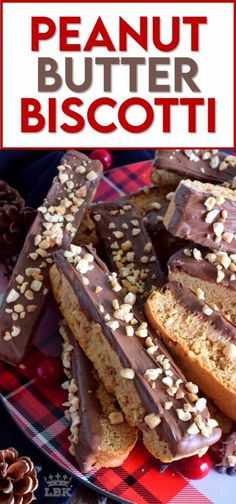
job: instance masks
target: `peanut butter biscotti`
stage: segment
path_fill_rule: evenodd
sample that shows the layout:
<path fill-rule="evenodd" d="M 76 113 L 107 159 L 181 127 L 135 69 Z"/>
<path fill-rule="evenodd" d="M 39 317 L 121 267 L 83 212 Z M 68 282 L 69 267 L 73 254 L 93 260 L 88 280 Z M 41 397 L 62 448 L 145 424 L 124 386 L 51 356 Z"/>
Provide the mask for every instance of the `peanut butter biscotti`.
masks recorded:
<path fill-rule="evenodd" d="M 137 205 L 144 219 L 145 225 L 150 222 L 153 227 L 157 225 L 158 229 L 160 225 L 165 229 L 163 225 L 163 219 L 169 204 L 168 195 L 176 189 L 176 185 L 169 185 L 160 188 L 155 186 L 146 186 L 139 190 L 115 200 L 116 203 L 125 204 L 128 200 Z M 95 210 L 98 204 L 94 203 L 89 206 L 81 223 L 80 228 L 73 241 L 77 245 L 82 245 L 91 243 L 96 247 L 99 243 L 99 239 L 96 232 L 95 222 L 92 218 L 92 214 Z M 147 216 L 147 220 L 145 220 Z"/>
<path fill-rule="evenodd" d="M 164 217 L 168 208 L 170 201 L 177 184 L 173 185 L 169 184 L 164 187 L 147 186 L 136 192 L 127 195 L 116 200 L 115 203 L 124 205 L 129 201 L 137 205 L 142 215 L 143 222 L 150 237 L 159 259 L 165 265 L 171 255 L 184 246 L 183 240 L 174 236 L 166 230 L 163 223 Z M 81 223 L 78 231 L 73 241 L 77 245 L 82 245 L 91 243 L 99 249 L 100 243 L 95 224 L 91 214 L 95 213 L 97 206 L 99 209 L 99 204 L 94 203 L 89 206 Z"/>
<path fill-rule="evenodd" d="M 202 391 L 206 393 L 222 411 L 228 417 L 236 421 L 236 328 L 215 310 L 180 284 L 176 282 L 170 282 L 160 291 L 153 292 L 149 297 L 145 306 L 147 316 L 150 323 L 158 332 L 187 377 L 197 383 Z"/>
<path fill-rule="evenodd" d="M 143 302 L 153 288 L 164 285 L 164 276 L 161 269 L 160 264 L 144 225 L 141 213 L 136 205 L 130 201 L 123 203 L 108 203 L 97 206 L 93 213 L 93 218 L 95 222 L 97 233 L 102 244 L 106 259 L 111 271 L 116 271 L 119 279 L 123 287 L 136 294 L 139 304 Z"/>
<path fill-rule="evenodd" d="M 173 198 L 172 198 L 164 220 L 164 224 L 168 231 L 174 235 L 194 242 L 215 250 L 220 250 L 236 252 L 236 191 L 220 186 L 216 186 L 209 184 L 203 184 L 197 181 L 182 180 L 177 188 Z"/>
<path fill-rule="evenodd" d="M 209 304 L 215 305 L 224 316 L 232 323 L 236 326 L 236 255 L 221 251 L 212 251 L 208 249 L 193 247 L 189 247 L 180 250 L 170 258 L 168 263 L 169 275 L 169 281 L 173 280 L 181 283 L 196 294 L 200 294 L 202 298 Z"/>
<path fill-rule="evenodd" d="M 4 296 L 0 311 L 0 358 L 12 364 L 16 365 L 20 363 L 24 356 L 29 342 L 43 309 L 49 290 L 48 272 L 52 262 L 52 251 L 62 247 L 68 247 L 73 239 L 89 202 L 92 198 L 99 182 L 102 171 L 101 163 L 90 159 L 86 156 L 76 151 L 68 151 L 62 158 L 61 164 L 58 168 L 59 174 L 54 180 L 51 188 L 42 206 L 38 209 L 38 213 L 28 234 Z"/>
<path fill-rule="evenodd" d="M 171 358 L 161 342 L 140 315 L 134 305 L 135 299 L 132 293 L 125 294 L 115 274 L 111 274 L 90 247 L 79 248 L 68 251 L 56 253 L 54 257 L 55 263 L 50 272 L 52 288 L 60 309 L 70 329 L 97 371 L 107 390 L 115 395 L 125 415 L 127 422 L 132 426 L 137 427 L 142 431 L 144 444 L 155 457 L 165 461 L 169 461 L 189 456 L 194 453 L 201 453 L 218 440 L 221 434 L 216 421 L 210 418 L 205 399 L 198 397 L 198 386 L 186 381 L 183 375 Z"/>
<path fill-rule="evenodd" d="M 117 405 L 114 396 L 108 393 L 103 385 L 99 381 L 94 369 L 77 342 L 66 324 L 62 323 L 60 327 L 60 332 L 64 341 L 62 359 L 65 373 L 69 379 L 63 385 L 64 389 L 68 390 L 68 398 L 66 416 L 71 423 L 71 434 L 69 438 L 71 443 L 70 451 L 76 458 L 82 473 L 89 472 L 92 468 L 107 467 L 115 467 L 121 465 L 130 452 L 133 448 L 137 440 L 137 429 L 130 427 L 125 420 L 123 414 Z"/>
<path fill-rule="evenodd" d="M 181 150 L 157 150 L 153 166 L 151 177 L 153 184 L 159 185 L 174 184 L 177 186 L 181 179 L 186 179 L 198 180 L 202 182 L 208 182 L 212 184 L 223 184 L 229 187 L 236 188 L 236 174 L 235 170 L 236 164 L 236 157 L 216 150 L 193 150 L 189 149 Z"/>

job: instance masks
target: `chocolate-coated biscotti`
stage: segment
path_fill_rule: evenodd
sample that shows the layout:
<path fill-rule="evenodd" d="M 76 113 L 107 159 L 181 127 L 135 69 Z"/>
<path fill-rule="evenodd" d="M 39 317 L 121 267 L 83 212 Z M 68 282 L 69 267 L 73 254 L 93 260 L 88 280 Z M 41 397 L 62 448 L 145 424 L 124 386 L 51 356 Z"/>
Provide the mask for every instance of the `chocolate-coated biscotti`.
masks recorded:
<path fill-rule="evenodd" d="M 177 186 L 181 179 L 190 179 L 213 184 L 222 184 L 232 188 L 236 188 L 236 174 L 235 170 L 236 164 L 236 157 L 216 150 L 201 150 L 197 149 L 193 150 L 189 149 L 181 150 L 163 150 L 159 149 L 156 153 L 151 176 L 153 184 L 159 185 L 174 184 Z"/>
<path fill-rule="evenodd" d="M 124 203 L 106 203 L 98 205 L 93 213 L 93 218 L 95 222 L 97 233 L 111 271 L 116 271 L 119 279 L 124 288 L 136 294 L 137 300 L 141 305 L 153 288 L 162 286 L 164 283 L 164 277 L 157 257 L 143 222 L 142 215 L 137 206 L 129 200 Z"/>
<path fill-rule="evenodd" d="M 92 198 L 99 182 L 102 171 L 102 167 L 100 161 L 92 161 L 86 156 L 76 151 L 67 151 L 62 159 L 61 164 L 58 168 L 59 174 L 54 180 L 51 188 L 42 206 L 38 209 L 38 213 L 28 234 L 4 296 L 0 311 L 0 359 L 15 365 L 19 364 L 22 360 L 41 314 L 49 291 L 48 272 L 52 262 L 51 252 L 61 247 L 68 247 L 72 241 L 83 216 L 88 203 Z"/>
<path fill-rule="evenodd" d="M 54 254 L 55 264 L 51 269 L 50 276 L 52 288 L 60 309 L 75 337 L 94 366 L 107 389 L 115 395 L 130 425 L 138 427 L 142 431 L 144 444 L 154 456 L 164 461 L 169 461 L 205 451 L 209 445 L 215 443 L 221 434 L 215 421 L 209 417 L 205 399 L 198 397 L 198 387 L 191 382 L 187 382 L 180 370 L 173 361 L 161 342 L 154 334 L 135 307 L 134 295 L 123 291 L 116 275 L 110 273 L 91 248 L 86 247 Z"/>
<path fill-rule="evenodd" d="M 98 379 L 96 372 L 66 324 L 63 321 L 60 327 L 60 332 L 63 338 L 63 347 L 62 360 L 65 373 L 69 379 L 63 384 L 63 388 L 68 391 L 68 402 L 64 405 L 69 408 L 66 410 L 65 414 L 71 424 L 69 441 L 71 442 L 70 451 L 76 458 L 82 473 L 90 472 L 92 468 L 107 467 L 115 467 L 121 465 L 130 452 L 133 448 L 137 440 L 137 429 L 130 427 L 125 420 L 123 414 L 117 405 L 115 397 L 108 393 L 103 385 Z"/>
<path fill-rule="evenodd" d="M 174 185 L 169 184 L 163 187 L 151 186 L 147 186 L 135 192 L 122 197 L 114 202 L 118 204 L 124 204 L 130 201 L 137 205 L 143 217 L 143 222 L 150 237 L 161 264 L 165 267 L 167 261 L 171 255 L 184 246 L 184 241 L 174 236 L 165 229 L 163 222 L 165 214 L 169 205 L 170 199 L 176 188 L 176 184 Z M 96 210 L 98 203 L 93 203 L 88 208 L 81 223 L 79 230 L 72 242 L 78 245 L 82 245 L 91 243 L 98 248 L 101 246 L 95 225 L 95 222 L 92 217 L 92 213 Z"/>
<path fill-rule="evenodd" d="M 169 282 L 162 290 L 154 292 L 149 296 L 145 306 L 146 314 L 150 323 L 161 335 L 163 340 L 187 377 L 197 383 L 202 391 L 210 397 L 223 412 L 227 416 L 236 421 L 236 328 L 216 310 L 208 305 L 199 297 L 195 296 L 192 292 L 176 282 Z"/>
<path fill-rule="evenodd" d="M 206 302 L 212 304 L 217 307 L 220 312 L 231 322 L 236 326 L 236 255 L 221 251 L 213 251 L 197 246 L 186 248 L 180 250 L 170 258 L 168 262 L 169 280 L 174 280 L 180 282 L 186 287 L 193 291 L 195 294 L 199 293 Z"/>
<path fill-rule="evenodd" d="M 236 252 L 236 191 L 220 186 L 216 186 L 209 184 L 203 184 L 197 181 L 184 180 L 180 182 L 172 199 L 164 219 L 164 224 L 168 231 L 174 235 L 194 242 L 215 250 L 223 250 L 229 252 Z"/>
<path fill-rule="evenodd" d="M 153 231 L 161 229 L 161 230 L 165 229 L 163 223 L 163 218 L 168 207 L 169 201 L 167 195 L 174 191 L 177 185 L 168 185 L 160 188 L 155 186 L 146 186 L 135 192 L 123 196 L 115 201 L 116 203 L 125 204 L 128 200 L 137 205 L 144 219 L 145 225 L 150 223 Z M 99 203 L 92 203 L 88 208 L 81 223 L 80 229 L 73 241 L 77 245 L 82 245 L 92 243 L 96 248 L 99 244 L 99 239 L 96 232 L 95 222 L 92 218 L 92 214 L 95 210 L 98 204 Z"/>

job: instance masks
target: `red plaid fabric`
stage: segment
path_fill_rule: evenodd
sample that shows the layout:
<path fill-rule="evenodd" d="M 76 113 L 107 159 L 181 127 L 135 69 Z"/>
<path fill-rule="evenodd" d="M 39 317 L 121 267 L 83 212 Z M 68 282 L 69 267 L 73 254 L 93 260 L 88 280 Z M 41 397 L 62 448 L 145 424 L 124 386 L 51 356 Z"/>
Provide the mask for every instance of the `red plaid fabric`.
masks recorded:
<path fill-rule="evenodd" d="M 24 365 L 17 368 L 13 368 L 0 362 L 0 387 L 1 397 L 6 407 L 27 436 L 62 468 L 98 491 L 105 493 L 121 502 L 131 502 L 139 504 L 187 504 L 192 503 L 206 504 L 213 503 L 205 495 L 195 488 L 172 468 L 167 469 L 162 475 L 159 470 L 160 464 L 146 450 L 139 442 L 122 467 L 114 469 L 102 469 L 85 476 L 80 473 L 73 458 L 68 451 L 69 424 L 65 418 L 62 404 L 66 399 L 66 393 L 59 387 L 51 388 L 40 385 L 34 378 L 34 370 L 44 356 L 59 356 L 61 351 L 61 340 L 58 330 L 58 314 L 56 306 L 51 302 L 38 328 L 33 341 L 32 349 L 25 360 Z M 114 169 L 105 173 L 97 193 L 97 200 L 111 200 L 128 193 L 137 190 L 150 183 L 150 174 L 151 164 L 149 161 Z M 4 278 L 0 279 L 0 291 L 4 289 Z"/>

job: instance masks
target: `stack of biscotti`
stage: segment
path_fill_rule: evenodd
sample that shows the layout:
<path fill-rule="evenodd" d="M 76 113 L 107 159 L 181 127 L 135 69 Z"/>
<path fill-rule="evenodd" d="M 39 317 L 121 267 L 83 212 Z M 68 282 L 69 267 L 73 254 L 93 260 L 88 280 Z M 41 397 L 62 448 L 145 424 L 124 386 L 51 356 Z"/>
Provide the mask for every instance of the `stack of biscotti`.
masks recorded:
<path fill-rule="evenodd" d="M 147 228 L 162 264 L 169 259 L 171 255 L 178 251 L 179 249 L 191 244 L 194 238 L 189 237 L 190 243 L 188 244 L 183 242 L 187 236 L 171 231 L 168 226 L 163 225 L 163 221 L 168 207 L 168 203 L 171 199 L 173 193 L 181 181 L 187 179 L 200 182 L 223 186 L 234 189 L 236 186 L 236 157 L 219 151 L 215 149 L 211 150 L 187 149 L 177 149 L 173 150 L 167 149 L 156 150 L 156 154 L 152 169 L 151 178 L 153 184 L 162 192 L 167 196 L 165 203 L 161 207 L 160 215 L 156 217 L 155 212 L 149 211 L 146 216 L 146 224 Z M 159 223 L 157 223 L 156 218 L 158 219 Z"/>
<path fill-rule="evenodd" d="M 139 307 L 135 305 L 137 296 L 133 292 L 122 289 L 116 273 L 111 273 L 92 248 L 88 246 L 82 248 L 73 246 L 68 250 L 53 254 L 55 263 L 50 270 L 50 277 L 52 288 L 62 314 L 74 337 L 92 363 L 108 392 L 114 394 L 123 412 L 127 422 L 133 427 L 139 428 L 142 433 L 145 446 L 157 458 L 166 462 L 189 456 L 195 453 L 201 454 L 219 439 L 221 433 L 216 421 L 210 418 L 205 399 L 198 396 L 198 387 L 191 382 L 187 381 L 164 347 L 161 341 L 148 326 Z"/>
<path fill-rule="evenodd" d="M 229 418 L 236 419 L 236 330 L 235 326 L 236 314 L 234 288 L 236 265 L 236 228 L 235 224 L 236 206 L 236 192 L 231 188 L 216 184 L 204 183 L 198 180 L 183 179 L 179 182 L 164 219 L 164 226 L 174 235 L 195 242 L 190 248 L 187 243 L 185 247 L 169 259 L 169 283 L 161 290 L 151 293 L 145 308 L 148 319 L 161 336 L 188 378 L 194 380 L 200 387 Z M 228 167 L 219 166 L 219 171 L 227 173 Z M 226 158 L 220 158 L 222 163 L 227 163 Z M 219 175 L 219 182 L 223 183 Z"/>
<path fill-rule="evenodd" d="M 28 234 L 22 251 L 6 291 L 0 311 L 0 358 L 14 365 L 20 364 L 26 355 L 33 334 L 43 312 L 50 292 L 49 269 L 53 262 L 52 253 L 60 247 L 68 248 L 81 224 L 85 213 L 94 195 L 102 174 L 102 166 L 99 161 L 93 160 L 76 151 L 68 151 L 64 155 L 58 168 L 58 175 L 53 181 L 52 186 L 42 205 Z M 113 467 L 121 464 L 135 445 L 137 438 L 137 429 L 128 425 L 116 404 L 115 398 L 107 392 L 67 327 L 64 324 L 61 328 L 64 344 L 62 356 L 63 366 L 68 379 L 64 386 L 68 391 L 68 398 L 66 415 L 71 423 L 70 450 L 76 456 L 81 472 L 88 472 L 94 467 Z"/>
<path fill-rule="evenodd" d="M 0 357 L 17 365 L 24 356 L 32 333 L 45 305 L 46 296 L 51 287 L 64 319 L 60 330 L 63 340 L 62 361 L 67 380 L 63 386 L 68 392 L 65 415 L 70 423 L 70 451 L 76 458 L 81 471 L 87 472 L 94 468 L 120 466 L 136 444 L 138 429 L 141 433 L 145 447 L 158 459 L 168 462 L 196 454 L 201 455 L 220 438 L 221 432 L 217 421 L 211 418 L 206 402 L 181 358 L 180 348 L 175 352 L 160 323 L 160 336 L 147 324 L 143 311 L 144 304 L 149 296 L 147 307 L 155 294 L 163 295 L 169 290 L 173 295 L 173 287 L 164 286 L 166 279 L 163 264 L 172 253 L 186 245 L 188 256 L 199 257 L 200 251 L 182 236 L 168 227 L 166 220 L 175 201 L 176 183 L 147 188 L 112 203 L 90 203 L 101 176 L 101 165 L 74 151 L 69 151 L 62 159 L 58 177 L 45 201 L 29 234 L 5 296 L 0 318 L 3 340 L 0 346 Z M 228 375 L 223 377 L 219 395 L 225 395 L 219 401 L 216 392 L 221 373 L 203 373 L 204 380 L 208 380 L 214 392 L 211 396 L 224 412 L 235 418 L 227 409 L 227 400 L 234 407 L 234 332 L 230 323 L 214 312 L 211 318 L 212 308 L 205 302 L 197 309 L 209 319 L 200 320 L 200 325 L 206 322 L 213 350 L 206 339 L 209 361 L 222 371 L 230 361 L 232 378 L 228 385 Z M 194 362 L 196 380 L 203 391 L 198 362 Z M 216 208 L 225 202 L 216 195 L 209 195 L 211 206 L 216 199 Z M 221 239 L 230 244 L 233 240 L 226 226 Z M 182 371 L 165 348 L 162 338 L 182 367 Z M 96 245 L 101 256 L 90 246 L 76 246 L 91 241 Z M 191 355 L 195 352 L 200 355 L 199 344 L 191 346 Z M 227 223 L 226 208 L 222 208 L 225 227 Z M 198 289 L 194 302 L 202 296 L 202 291 Z M 183 335 L 189 323 L 187 318 L 183 326 Z M 156 320 L 149 314 L 152 324 L 157 327 Z M 221 247 L 220 241 L 216 239 L 217 247 Z M 161 308 L 164 317 L 167 311 Z M 226 341 L 220 332 L 226 334 Z M 188 290 L 187 298 L 192 297 Z"/>
<path fill-rule="evenodd" d="M 205 300 L 209 303 L 213 303 L 232 323 L 236 324 L 235 292 L 236 284 L 236 227 L 235 223 L 236 207 L 236 191 L 221 186 L 206 184 L 196 181 L 185 180 L 180 183 L 166 213 L 164 222 L 169 231 L 183 238 L 190 238 L 197 245 L 189 247 L 187 243 L 185 247 L 170 258 L 169 263 L 169 279 L 180 281 L 194 292 L 199 288 L 204 292 Z"/>

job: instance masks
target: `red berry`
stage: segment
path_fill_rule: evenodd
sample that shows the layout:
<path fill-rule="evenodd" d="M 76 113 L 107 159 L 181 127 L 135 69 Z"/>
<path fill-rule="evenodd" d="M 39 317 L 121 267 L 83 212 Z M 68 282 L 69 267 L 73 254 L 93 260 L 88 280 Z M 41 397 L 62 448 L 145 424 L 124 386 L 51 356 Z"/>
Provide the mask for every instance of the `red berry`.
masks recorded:
<path fill-rule="evenodd" d="M 94 149 L 90 154 L 90 158 L 93 159 L 100 160 L 103 166 L 104 170 L 108 170 L 112 165 L 113 162 L 112 155 L 109 150 L 103 149 Z"/>
<path fill-rule="evenodd" d="M 210 457 L 208 453 L 199 458 L 197 454 L 191 457 L 184 459 L 183 459 L 178 462 L 178 468 L 180 471 L 186 478 L 191 479 L 201 479 L 207 476 L 207 475 L 212 467 L 212 462 Z"/>
<path fill-rule="evenodd" d="M 62 365 L 59 359 L 57 358 L 52 357 L 48 357 L 44 359 L 43 359 L 39 365 L 37 367 L 35 371 L 35 376 L 38 382 L 50 386 L 55 385 L 59 383 L 63 380 L 63 374 Z"/>

